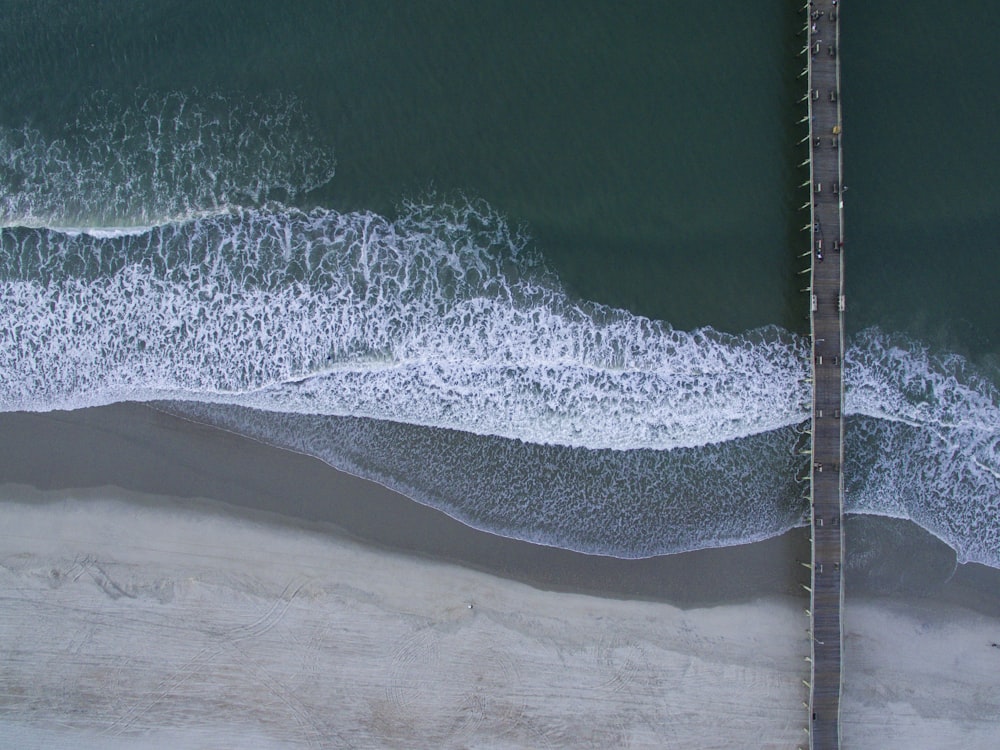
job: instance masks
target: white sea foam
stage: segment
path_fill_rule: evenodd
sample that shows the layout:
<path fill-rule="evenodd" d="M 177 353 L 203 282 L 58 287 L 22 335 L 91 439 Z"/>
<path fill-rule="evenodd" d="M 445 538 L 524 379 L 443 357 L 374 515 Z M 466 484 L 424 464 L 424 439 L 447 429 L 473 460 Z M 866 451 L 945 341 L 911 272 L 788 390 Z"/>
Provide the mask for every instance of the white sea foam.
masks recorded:
<path fill-rule="evenodd" d="M 526 240 L 483 204 L 410 205 L 397 222 L 369 213 L 248 209 L 110 237 L 26 228 L 0 229 L 0 407 L 8 411 L 76 408 L 126 400 L 176 399 L 250 407 L 276 416 L 365 417 L 525 442 L 582 449 L 670 450 L 726 445 L 786 428 L 807 417 L 805 340 L 773 328 L 731 336 L 707 329 L 685 332 L 629 313 L 573 300 L 528 250 Z M 848 509 L 913 519 L 954 547 L 962 558 L 1000 566 L 1000 459 L 998 393 L 990 380 L 957 355 L 935 354 L 913 340 L 872 330 L 859 336 L 847 352 Z M 738 541 L 786 528 L 795 511 L 768 512 L 758 502 L 752 512 L 731 501 L 702 531 L 660 531 L 661 546 L 605 530 L 610 517 L 598 512 L 591 521 L 545 527 L 557 512 L 543 502 L 537 513 L 515 512 L 519 521 L 500 522 L 501 513 L 475 523 L 532 535 L 530 518 L 541 523 L 543 542 L 627 556 Z M 613 478 L 571 490 L 513 480 L 517 456 L 503 449 L 508 484 L 559 503 L 591 508 L 595 491 L 603 508 L 622 508 L 610 486 L 633 487 L 638 497 L 662 468 L 635 467 L 637 483 L 624 481 L 627 471 L 585 467 L 575 456 L 564 473 Z M 506 496 L 493 481 L 493 500 L 480 495 L 446 499 L 448 491 L 428 480 L 407 492 L 472 519 L 469 497 L 482 508 Z M 729 477 L 745 476 L 751 451 L 715 455 L 712 465 Z M 746 496 L 780 501 L 758 478 Z M 420 463 L 400 467 L 391 482 L 405 485 Z M 722 516 L 740 519 L 740 528 L 719 533 Z M 694 483 L 675 469 L 665 473 L 677 487 Z M 523 475 L 548 460 L 531 455 Z M 702 496 L 721 498 L 718 482 Z M 329 449 L 316 447 L 316 453 L 336 462 Z M 688 453 L 685 462 L 708 469 Z"/>
<path fill-rule="evenodd" d="M 176 399 L 245 407 L 274 416 L 234 427 L 283 444 L 302 427 L 275 429 L 291 418 L 367 417 L 506 440 L 476 472 L 476 483 L 454 496 L 455 471 L 474 462 L 463 450 L 443 484 L 419 469 L 441 451 L 433 439 L 422 454 L 407 433 L 408 456 L 384 481 L 481 527 L 568 547 L 628 557 L 743 541 L 781 531 L 797 519 L 795 488 L 776 488 L 747 473 L 761 449 L 747 438 L 774 434 L 806 418 L 805 340 L 773 328 L 729 336 L 708 329 L 686 332 L 621 311 L 573 300 L 528 249 L 525 239 L 482 204 L 410 205 L 397 222 L 369 213 L 244 210 L 150 229 L 142 234 L 106 237 L 26 228 L 1 229 L 0 409 L 76 408 L 124 400 Z M 871 330 L 861 334 L 846 352 L 848 510 L 910 518 L 954 547 L 961 558 L 1000 566 L 1000 466 L 998 394 L 993 382 L 957 355 L 935 354 L 914 340 Z M 625 504 L 620 488 L 649 504 L 648 487 L 675 496 L 683 486 L 716 514 L 665 513 L 655 538 L 632 539 L 613 518 L 651 519 Z M 374 452 L 346 459 L 322 442 L 322 420 L 309 428 L 315 443 L 294 446 L 337 464 L 366 465 L 361 473 L 381 479 L 392 464 L 389 437 L 359 440 Z M 625 461 L 621 451 L 682 451 L 670 468 L 642 452 Z M 693 476 L 736 478 L 739 498 Z M 533 510 L 517 505 L 522 494 L 538 505 Z M 789 467 L 775 458 L 766 465 L 785 473 Z M 534 454 L 540 444 L 548 444 L 556 454 Z M 738 519 L 737 527 L 723 531 L 724 519 Z M 539 465 L 558 467 L 539 478 Z"/>
<path fill-rule="evenodd" d="M 212 95 L 138 93 L 126 101 L 100 92 L 69 122 L 55 132 L 46 132 L 27 124 L 18 129 L 0 128 L 0 226 L 62 227 L 95 234 L 134 233 L 155 225 L 203 216 L 237 206 L 256 206 L 273 199 L 289 201 L 331 180 L 334 164 L 331 153 L 312 136 L 312 127 L 295 100 L 277 97 L 252 99 Z"/>
<path fill-rule="evenodd" d="M 669 451 L 580 449 L 487 437 L 472 439 L 459 433 L 370 420 L 301 415 L 207 404 L 173 403 L 169 410 L 320 458 L 337 467 L 380 482 L 478 528 L 539 543 L 627 558 L 749 542 L 778 534 L 803 521 L 807 505 L 804 485 L 793 478 L 804 475 L 805 459 L 794 450 L 806 444 L 792 427 L 696 448 L 675 448 Z M 871 329 L 862 333 L 848 350 L 846 448 L 846 511 L 911 519 L 955 549 L 959 559 L 1000 567 L 1000 499 L 997 392 L 992 382 L 956 355 L 934 355 L 916 341 Z"/>
<path fill-rule="evenodd" d="M 101 237 L 24 229 L 3 231 L 5 332 L 0 335 L 1 407 L 7 410 L 76 408 L 124 400 L 187 398 L 292 413 L 364 416 L 537 442 L 600 448 L 670 448 L 720 442 L 768 431 L 803 419 L 805 395 L 802 341 L 772 328 L 735 336 L 704 329 L 686 333 L 632 314 L 570 299 L 525 249 L 525 240 L 485 206 L 469 203 L 452 206 L 413 205 L 394 223 L 373 214 L 253 210 L 161 227 L 137 237 Z"/>
<path fill-rule="evenodd" d="M 845 357 L 847 386 L 846 411 L 856 417 L 848 423 L 847 505 L 850 510 L 911 519 L 953 547 L 962 561 L 974 561 L 1000 568 L 1000 394 L 994 382 L 963 358 L 953 353 L 934 353 L 925 345 L 905 336 L 872 329 L 862 333 Z"/>

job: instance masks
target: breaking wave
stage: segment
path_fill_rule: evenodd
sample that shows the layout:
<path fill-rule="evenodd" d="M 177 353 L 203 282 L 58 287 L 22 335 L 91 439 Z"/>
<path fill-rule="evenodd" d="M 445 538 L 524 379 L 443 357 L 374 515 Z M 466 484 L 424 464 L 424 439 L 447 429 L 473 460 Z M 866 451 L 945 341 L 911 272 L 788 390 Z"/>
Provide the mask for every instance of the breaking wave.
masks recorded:
<path fill-rule="evenodd" d="M 72 409 L 124 400 L 181 399 L 235 404 L 288 413 L 368 417 L 536 442 L 595 448 L 677 448 L 721 442 L 786 426 L 805 418 L 804 343 L 774 328 L 735 336 L 704 329 L 688 333 L 620 310 L 572 300 L 525 247 L 525 240 L 486 206 L 465 203 L 451 206 L 410 205 L 398 222 L 367 213 L 248 210 L 154 228 L 142 235 L 108 237 L 23 228 L 3 230 L 0 291 L 6 304 L 0 342 L 1 409 L 10 410 Z"/>
<path fill-rule="evenodd" d="M 682 332 L 662 323 L 570 297 L 532 251 L 525 237 L 483 203 L 465 202 L 452 205 L 409 204 L 396 221 L 370 213 L 245 209 L 113 236 L 22 227 L 1 229 L 0 408 L 7 410 L 71 409 L 125 400 L 174 401 L 173 410 L 323 458 L 331 464 L 383 482 L 480 528 L 556 546 L 630 557 L 742 542 L 773 535 L 801 522 L 805 511 L 796 425 L 808 418 L 806 339 L 772 327 L 733 336 L 708 329 Z M 954 547 L 961 558 L 1000 566 L 1000 466 L 998 394 L 992 381 L 958 355 L 935 354 L 914 340 L 872 329 L 858 336 L 846 353 L 847 509 L 912 519 Z"/>

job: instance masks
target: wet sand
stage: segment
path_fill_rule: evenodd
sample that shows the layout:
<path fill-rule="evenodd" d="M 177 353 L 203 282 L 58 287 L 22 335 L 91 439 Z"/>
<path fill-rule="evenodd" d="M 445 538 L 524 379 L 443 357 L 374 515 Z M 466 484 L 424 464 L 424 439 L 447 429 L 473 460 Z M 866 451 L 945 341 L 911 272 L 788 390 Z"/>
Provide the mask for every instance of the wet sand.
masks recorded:
<path fill-rule="evenodd" d="M 45 490 L 112 486 L 137 493 L 183 499 L 206 498 L 246 510 L 281 515 L 274 521 L 330 524 L 335 530 L 379 547 L 442 559 L 553 590 L 576 591 L 606 596 L 652 599 L 688 606 L 745 600 L 772 595 L 798 595 L 803 569 L 794 561 L 809 558 L 807 531 L 801 529 L 760 543 L 631 561 L 583 554 L 503 538 L 469 528 L 438 511 L 419 504 L 377 484 L 335 470 L 316 459 L 264 445 L 256 441 L 169 415 L 143 405 L 124 404 L 70 412 L 0 414 L 0 435 L 12 436 L 0 451 L 0 483 L 23 484 Z"/>

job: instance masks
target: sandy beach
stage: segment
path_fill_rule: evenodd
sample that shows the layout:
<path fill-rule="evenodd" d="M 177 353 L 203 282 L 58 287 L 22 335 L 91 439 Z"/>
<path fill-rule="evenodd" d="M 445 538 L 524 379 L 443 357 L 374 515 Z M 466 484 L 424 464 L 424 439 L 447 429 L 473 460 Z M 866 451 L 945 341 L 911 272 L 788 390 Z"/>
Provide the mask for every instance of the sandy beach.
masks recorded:
<path fill-rule="evenodd" d="M 66 415 L 3 415 L 3 434 L 12 436 L 0 473 L 0 649 L 0 745 L 14 747 L 594 747 L 794 747 L 805 742 L 806 597 L 796 591 L 798 533 L 765 543 L 628 563 L 565 553 L 472 532 L 448 519 L 379 488 L 295 456 L 135 406 Z M 995 598 L 982 594 L 997 572 L 959 567 L 945 596 L 857 594 L 846 606 L 843 736 L 847 747 L 988 748 L 1000 732 L 1000 650 Z M 322 487 L 335 514 L 313 508 Z"/>
<path fill-rule="evenodd" d="M 801 735 L 804 662 L 803 614 L 794 599 L 686 610 L 662 603 L 627 601 L 544 591 L 458 566 L 368 549 L 347 540 L 205 512 L 174 511 L 152 504 L 65 499 L 30 505 L 3 503 L 4 548 L 2 638 L 5 648 L 2 694 L 8 696 L 0 731 L 7 746 L 57 743 L 114 747 L 116 741 L 195 747 L 229 746 L 252 747 L 733 747 L 754 736 L 766 747 L 788 747 Z"/>

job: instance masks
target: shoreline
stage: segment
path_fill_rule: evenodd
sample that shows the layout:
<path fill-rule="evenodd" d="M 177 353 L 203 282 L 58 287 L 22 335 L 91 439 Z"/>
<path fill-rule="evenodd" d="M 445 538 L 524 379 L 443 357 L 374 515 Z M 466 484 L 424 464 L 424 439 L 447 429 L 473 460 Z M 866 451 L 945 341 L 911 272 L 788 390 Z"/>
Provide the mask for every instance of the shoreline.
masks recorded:
<path fill-rule="evenodd" d="M 554 591 L 574 591 L 608 597 L 654 600 L 687 607 L 757 599 L 761 596 L 800 595 L 801 568 L 795 561 L 809 559 L 808 532 L 803 527 L 761 542 L 633 560 L 590 555 L 503 537 L 475 529 L 374 482 L 335 469 L 317 459 L 162 412 L 142 404 L 120 404 L 70 412 L 0 413 L 0 434 L 15 436 L 0 452 L 0 484 L 25 485 L 42 491 L 116 488 L 122 492 L 173 498 L 169 502 L 214 501 L 244 513 L 265 514 L 273 523 L 317 525 L 377 548 L 443 560 Z"/>
<path fill-rule="evenodd" d="M 764 596 L 804 598 L 798 585 L 806 580 L 798 561 L 810 558 L 807 526 L 762 541 L 632 560 L 592 555 L 512 539 L 477 530 L 382 485 L 333 468 L 318 459 L 167 413 L 145 404 L 124 403 L 69 412 L 0 412 L 0 435 L 10 436 L 0 449 L 0 485 L 23 485 L 40 491 L 101 490 L 101 497 L 137 495 L 157 496 L 170 504 L 220 507 L 282 525 L 318 528 L 381 549 L 450 562 L 548 590 L 667 602 L 683 608 L 751 600 Z M 957 564 L 954 550 L 910 521 L 874 516 L 848 516 L 846 595 L 934 597 L 1000 618 L 1000 571 L 977 563 Z"/>

